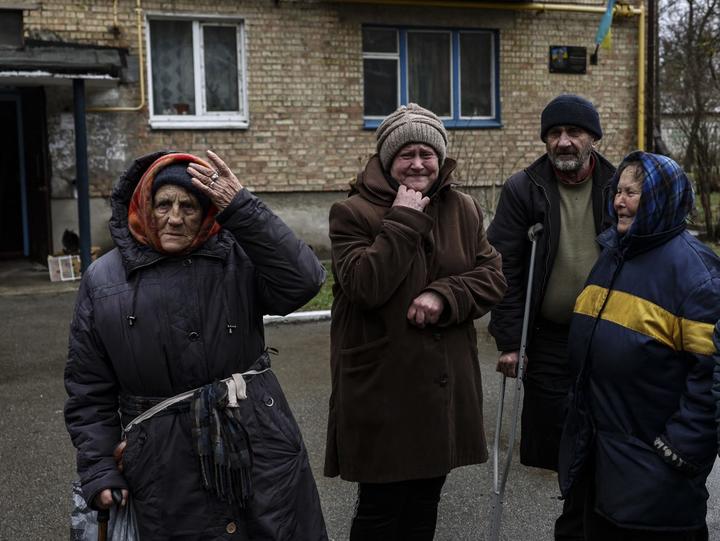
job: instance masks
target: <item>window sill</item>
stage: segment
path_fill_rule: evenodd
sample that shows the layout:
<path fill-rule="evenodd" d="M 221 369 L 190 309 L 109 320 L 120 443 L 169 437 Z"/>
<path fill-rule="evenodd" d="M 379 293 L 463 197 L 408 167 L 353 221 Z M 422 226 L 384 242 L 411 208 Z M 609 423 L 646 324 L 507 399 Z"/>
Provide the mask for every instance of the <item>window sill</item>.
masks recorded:
<path fill-rule="evenodd" d="M 492 119 L 472 120 L 468 119 L 452 120 L 443 119 L 443 123 L 446 129 L 498 129 L 503 127 L 501 120 Z M 365 119 L 364 122 L 363 128 L 367 130 L 377 129 L 383 121 L 380 119 Z"/>
<path fill-rule="evenodd" d="M 200 129 L 248 129 L 249 125 L 248 120 L 228 118 L 178 117 L 166 118 L 151 117 L 149 121 L 151 129 L 181 129 L 185 130 Z"/>

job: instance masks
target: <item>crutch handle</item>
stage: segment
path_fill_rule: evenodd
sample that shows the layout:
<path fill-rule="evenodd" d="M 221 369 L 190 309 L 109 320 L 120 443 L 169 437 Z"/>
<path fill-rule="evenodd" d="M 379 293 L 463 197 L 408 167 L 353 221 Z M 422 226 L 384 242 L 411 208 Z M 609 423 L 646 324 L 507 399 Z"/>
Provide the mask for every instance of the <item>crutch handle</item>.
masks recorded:
<path fill-rule="evenodd" d="M 544 227 L 541 223 L 537 223 L 529 228 L 528 233 L 528 238 L 531 242 L 535 242 L 540 235 L 543 231 Z"/>

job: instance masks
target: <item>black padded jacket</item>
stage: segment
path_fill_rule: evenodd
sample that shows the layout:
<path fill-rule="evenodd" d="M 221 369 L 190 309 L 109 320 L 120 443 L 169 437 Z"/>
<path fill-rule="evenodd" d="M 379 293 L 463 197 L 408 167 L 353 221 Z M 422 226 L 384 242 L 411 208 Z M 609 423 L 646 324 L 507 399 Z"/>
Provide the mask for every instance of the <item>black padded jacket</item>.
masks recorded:
<path fill-rule="evenodd" d="M 111 453 L 121 437 L 120 396 L 166 398 L 248 369 L 265 351 L 262 314 L 286 314 L 300 307 L 318 291 L 326 273 L 312 252 L 262 201 L 243 188 L 217 219 L 223 229 L 188 256 L 169 257 L 136 242 L 127 228 L 128 202 L 143 173 L 163 152 L 139 158 L 122 177 L 113 192 L 110 228 L 116 248 L 94 262 L 83 276 L 71 326 L 65 384 L 69 396 L 65 409 L 66 424 L 77 451 L 77 467 L 84 494 L 90 502 L 102 488 L 129 488 L 137 513 L 141 539 L 170 539 L 327 539 L 317 492 L 300 432 L 274 375 L 267 371 L 248 384 L 249 399 L 241 402 L 252 449 L 254 497 L 241 513 L 203 489 L 198 457 L 195 451 L 190 410 L 158 415 L 128 432 L 122 474 L 116 467 Z"/>
<path fill-rule="evenodd" d="M 494 218 L 487 231 L 488 241 L 501 253 L 503 261 L 503 273 L 509 286 L 502 302 L 493 308 L 489 328 L 499 351 L 518 351 L 520 346 L 531 246 L 527 234 L 530 227 L 537 223 L 542 223 L 544 230 L 538 241 L 533 279 L 529 333 L 543 300 L 546 285 L 550 276 L 558 247 L 560 230 L 560 202 L 556 176 L 546 153 L 528 167 L 510 177 L 503 186 Z M 594 152 L 595 162 L 592 181 L 592 203 L 596 232 L 599 233 L 610 225 L 607 206 L 608 196 L 608 184 L 615 171 L 615 167 L 599 153 Z"/>

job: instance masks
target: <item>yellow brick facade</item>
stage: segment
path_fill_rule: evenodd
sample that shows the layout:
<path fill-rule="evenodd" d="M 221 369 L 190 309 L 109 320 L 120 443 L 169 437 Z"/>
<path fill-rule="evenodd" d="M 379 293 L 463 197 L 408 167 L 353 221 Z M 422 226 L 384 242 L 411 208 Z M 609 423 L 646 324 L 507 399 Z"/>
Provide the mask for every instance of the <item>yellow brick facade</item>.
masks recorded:
<path fill-rule="evenodd" d="M 243 19 L 245 25 L 249 108 L 249 128 L 244 130 L 158 130 L 149 128 L 147 110 L 137 113 L 91 113 L 88 118 L 92 194 L 106 197 L 122 163 L 154 149 L 169 148 L 199 153 L 209 146 L 223 155 L 246 184 L 256 191 L 341 191 L 374 149 L 373 131 L 363 129 L 363 103 L 361 25 L 368 23 L 442 27 L 495 29 L 499 31 L 501 128 L 450 131 L 450 154 L 460 160 L 458 176 L 468 187 L 496 184 L 544 151 L 538 136 L 538 116 L 545 103 L 559 92 L 575 92 L 590 98 L 599 108 L 606 136 L 599 147 L 614 162 L 636 145 L 637 69 L 637 17 L 617 17 L 613 26 L 612 50 L 601 50 L 599 66 L 588 65 L 587 75 L 548 74 L 548 46 L 560 44 L 586 46 L 590 54 L 600 14 L 515 11 L 384 5 L 338 4 L 318 1 L 226 0 L 162 1 L 142 0 L 143 14 L 169 14 L 226 15 Z M 129 48 L 132 55 L 137 54 L 135 13 L 136 1 L 51 0 L 25 13 L 26 36 L 53 36 L 64 41 Z M 138 85 L 122 85 L 114 92 L 87 90 L 90 104 L 135 106 L 139 100 Z M 118 161 L 97 159 L 114 138 L 119 144 Z M 559 3 L 601 6 L 604 0 Z"/>

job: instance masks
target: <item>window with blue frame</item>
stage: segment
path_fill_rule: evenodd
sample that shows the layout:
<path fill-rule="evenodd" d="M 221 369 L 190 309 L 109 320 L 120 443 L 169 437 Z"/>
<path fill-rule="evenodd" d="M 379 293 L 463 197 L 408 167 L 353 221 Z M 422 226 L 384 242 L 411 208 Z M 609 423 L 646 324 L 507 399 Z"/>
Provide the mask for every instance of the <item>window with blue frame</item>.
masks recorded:
<path fill-rule="evenodd" d="M 500 127 L 498 68 L 498 32 L 490 30 L 412 28 L 367 26 L 362 29 L 365 128 L 375 128 L 400 105 L 414 102 L 435 112 L 449 128 Z"/>

